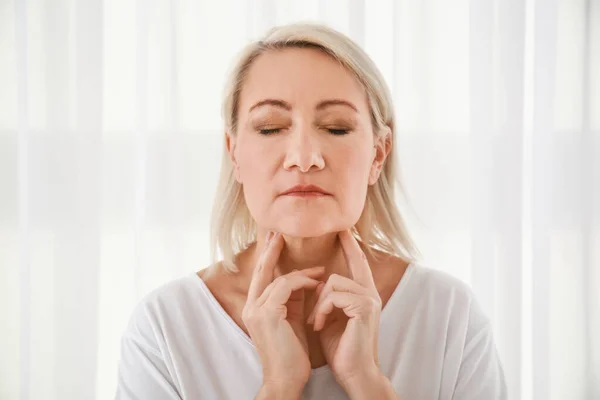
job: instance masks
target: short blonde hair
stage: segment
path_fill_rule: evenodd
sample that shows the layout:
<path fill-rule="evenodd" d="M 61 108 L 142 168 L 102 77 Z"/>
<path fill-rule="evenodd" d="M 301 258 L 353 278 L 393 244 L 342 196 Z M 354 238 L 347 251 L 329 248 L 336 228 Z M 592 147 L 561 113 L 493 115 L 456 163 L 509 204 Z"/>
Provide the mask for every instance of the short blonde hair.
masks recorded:
<path fill-rule="evenodd" d="M 237 130 L 239 99 L 243 83 L 254 60 L 265 52 L 293 47 L 315 48 L 329 55 L 353 73 L 366 90 L 375 135 L 384 136 L 389 133 L 394 144 L 394 111 L 390 92 L 376 65 L 360 47 L 345 35 L 324 25 L 311 23 L 295 23 L 271 29 L 263 39 L 249 44 L 243 49 L 234 65 L 226 84 L 222 109 L 226 131 L 235 136 Z M 372 248 L 401 258 L 406 261 L 413 261 L 420 255 L 409 234 L 395 202 L 395 187 L 397 183 L 400 193 L 404 193 L 392 149 L 386 160 L 379 178 L 375 184 L 369 187 L 363 211 L 354 231 L 355 236 L 363 243 L 363 248 L 373 256 Z M 242 185 L 236 181 L 231 160 L 224 144 L 220 177 L 211 219 L 211 246 L 213 261 L 217 261 L 217 251 L 221 250 L 224 268 L 231 273 L 239 271 L 234 263 L 235 255 L 246 248 L 256 240 L 257 226 L 245 202 Z"/>

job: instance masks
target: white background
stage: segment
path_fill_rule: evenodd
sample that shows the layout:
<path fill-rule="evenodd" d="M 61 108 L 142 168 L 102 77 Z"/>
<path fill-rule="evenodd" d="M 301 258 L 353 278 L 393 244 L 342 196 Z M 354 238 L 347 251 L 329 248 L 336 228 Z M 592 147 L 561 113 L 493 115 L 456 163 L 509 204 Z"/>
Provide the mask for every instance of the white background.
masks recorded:
<path fill-rule="evenodd" d="M 392 89 L 398 118 L 396 148 L 410 203 L 400 205 L 424 257 L 424 264 L 450 272 L 471 285 L 495 324 L 496 340 L 504 363 L 512 399 L 600 399 L 600 141 L 600 0 L 314 0 L 310 1 L 92 0 L 0 0 L 0 399 L 110 399 L 115 393 L 120 336 L 134 305 L 146 293 L 169 280 L 205 267 L 209 262 L 208 223 L 220 162 L 223 130 L 220 109 L 222 83 L 233 56 L 248 40 L 259 37 L 272 25 L 307 19 L 323 21 L 351 36 L 374 58 Z"/>

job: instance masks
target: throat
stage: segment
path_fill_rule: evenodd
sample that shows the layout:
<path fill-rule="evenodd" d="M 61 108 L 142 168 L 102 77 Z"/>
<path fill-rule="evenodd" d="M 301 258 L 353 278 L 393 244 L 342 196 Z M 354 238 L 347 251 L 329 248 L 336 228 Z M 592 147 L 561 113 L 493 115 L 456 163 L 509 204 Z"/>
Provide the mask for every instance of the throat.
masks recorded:
<path fill-rule="evenodd" d="M 318 332 L 313 331 L 312 325 L 308 325 L 306 326 L 309 357 L 312 369 L 320 368 L 325 365 L 327 365 L 327 361 L 322 350 Z"/>

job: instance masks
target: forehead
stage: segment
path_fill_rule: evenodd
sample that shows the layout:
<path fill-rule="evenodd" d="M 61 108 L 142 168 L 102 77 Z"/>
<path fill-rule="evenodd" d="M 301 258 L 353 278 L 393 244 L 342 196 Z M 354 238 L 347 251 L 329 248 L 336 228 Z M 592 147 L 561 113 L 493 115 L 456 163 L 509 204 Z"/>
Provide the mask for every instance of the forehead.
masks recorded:
<path fill-rule="evenodd" d="M 239 109 L 245 113 L 253 104 L 266 98 L 279 99 L 291 103 L 293 107 L 313 107 L 321 101 L 329 99 L 340 99 L 352 102 L 358 109 L 359 113 L 368 112 L 368 108 L 366 92 L 363 86 L 355 76 L 338 61 L 318 49 L 308 48 L 287 48 L 287 49 L 267 51 L 259 56 L 250 67 L 241 91 Z"/>

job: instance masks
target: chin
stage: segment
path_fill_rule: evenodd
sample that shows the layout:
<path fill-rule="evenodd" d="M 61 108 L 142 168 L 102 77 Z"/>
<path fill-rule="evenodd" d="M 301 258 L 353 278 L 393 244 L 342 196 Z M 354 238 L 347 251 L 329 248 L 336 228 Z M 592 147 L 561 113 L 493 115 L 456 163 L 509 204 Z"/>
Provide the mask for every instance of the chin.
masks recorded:
<path fill-rule="evenodd" d="M 251 213 L 258 226 L 281 233 L 287 236 L 301 238 L 311 238 L 339 232 L 353 227 L 359 219 L 361 210 L 352 208 L 343 207 L 326 203 L 298 202 L 292 206 L 286 204 L 282 207 L 279 203 L 275 207 L 265 208 L 259 208 L 256 213 L 250 208 Z"/>
<path fill-rule="evenodd" d="M 305 217 L 286 217 L 280 218 L 268 226 L 273 226 L 273 230 L 280 232 L 288 236 L 302 238 L 306 238 L 317 237 L 347 229 L 352 226 L 352 224 L 337 220 L 334 220 L 321 216 Z"/>

